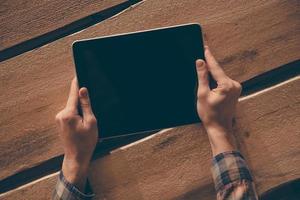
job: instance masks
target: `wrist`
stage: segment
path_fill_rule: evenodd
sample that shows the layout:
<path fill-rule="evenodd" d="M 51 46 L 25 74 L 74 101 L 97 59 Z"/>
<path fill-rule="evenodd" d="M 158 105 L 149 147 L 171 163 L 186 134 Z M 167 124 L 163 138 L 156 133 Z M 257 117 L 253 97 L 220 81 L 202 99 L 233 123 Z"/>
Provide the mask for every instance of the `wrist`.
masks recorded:
<path fill-rule="evenodd" d="M 84 191 L 85 186 L 88 174 L 89 164 L 89 162 L 80 163 L 74 160 L 67 159 L 65 156 L 62 166 L 62 171 L 66 180 L 70 183 L 76 186 L 79 190 Z"/>
<path fill-rule="evenodd" d="M 209 124 L 204 124 L 204 126 L 209 136 L 210 135 L 214 135 L 223 136 L 225 137 L 229 135 L 232 131 L 232 125 L 228 123 L 229 124 L 224 125 L 216 123 L 211 123 Z"/>
<path fill-rule="evenodd" d="M 212 151 L 214 156 L 223 152 L 235 150 L 235 148 L 232 141 L 231 142 L 232 137 L 231 136 L 232 130 L 232 126 L 228 124 L 229 125 L 210 124 L 212 125 L 206 126 L 205 127 L 206 131 L 208 135 L 209 141 L 211 145 Z"/>

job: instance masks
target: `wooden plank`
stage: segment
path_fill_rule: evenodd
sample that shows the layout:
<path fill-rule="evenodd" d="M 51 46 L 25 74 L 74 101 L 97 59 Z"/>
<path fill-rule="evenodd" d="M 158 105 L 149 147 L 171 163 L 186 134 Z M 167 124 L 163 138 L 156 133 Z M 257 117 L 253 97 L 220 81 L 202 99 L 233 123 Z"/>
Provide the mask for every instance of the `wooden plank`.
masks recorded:
<path fill-rule="evenodd" d="M 97 194 L 97 199 L 152 199 L 183 199 L 187 200 L 198 199 L 210 200 L 216 198 L 210 171 L 211 154 L 207 136 L 201 124 L 196 124 L 165 130 L 129 145 L 115 150 L 109 155 L 92 162 L 90 178 L 94 190 Z M 240 99 L 237 111 L 235 129 L 236 141 L 245 157 L 253 173 L 259 194 L 282 183 L 296 179 L 300 177 L 300 126 L 300 76 L 253 95 Z M 43 195 L 50 195 L 55 184 L 56 174 L 46 179 L 1 195 L 0 199 L 19 199 L 21 195 L 25 194 L 34 199 L 40 199 L 35 191 L 41 188 L 49 188 L 43 190 Z"/>
<path fill-rule="evenodd" d="M 15 200 L 32 200 L 40 200 L 51 199 L 51 196 L 56 184 L 58 176 L 58 173 L 55 173 L 48 176 L 42 178 L 20 187 L 16 189 L 3 194 L 0 194 L 0 199 L 3 200 L 10 200 L 8 199 Z"/>
<path fill-rule="evenodd" d="M 86 1 L 82 0 L 76 1 L 69 0 L 49 1 L 44 0 L 42 1 L 28 1 L 6 0 L 2 0 L 0 3 L 0 51 L 4 49 L 30 39 L 60 28 L 82 18 L 126 1 L 127 0 L 98 0 Z"/>
<path fill-rule="evenodd" d="M 45 160 L 56 156 L 62 153 L 53 118 L 58 111 L 63 108 L 67 98 L 70 81 L 74 75 L 74 70 L 71 51 L 71 43 L 77 39 L 120 33 L 183 23 L 196 22 L 201 23 L 208 43 L 218 59 L 223 65 L 225 70 L 232 78 L 243 81 L 276 67 L 300 58 L 300 49 L 299 1 L 293 1 L 283 2 L 278 0 L 268 1 L 232 1 L 231 4 L 210 1 L 150 0 L 129 9 L 121 14 L 87 29 L 77 34 L 67 37 L 0 63 L 0 112 L 5 114 L 0 116 L 0 132 L 2 136 L 0 142 L 0 180 L 21 170 L 32 167 Z"/>
<path fill-rule="evenodd" d="M 296 178 L 300 178 L 300 89 L 300 75 L 288 84 L 285 84 L 276 88 L 252 95 L 246 97 L 240 100 L 246 103 L 241 103 L 238 109 L 240 110 L 236 118 L 236 136 L 240 149 L 249 161 L 250 168 L 255 169 L 253 173 L 260 193 L 268 190 L 275 186 Z"/>

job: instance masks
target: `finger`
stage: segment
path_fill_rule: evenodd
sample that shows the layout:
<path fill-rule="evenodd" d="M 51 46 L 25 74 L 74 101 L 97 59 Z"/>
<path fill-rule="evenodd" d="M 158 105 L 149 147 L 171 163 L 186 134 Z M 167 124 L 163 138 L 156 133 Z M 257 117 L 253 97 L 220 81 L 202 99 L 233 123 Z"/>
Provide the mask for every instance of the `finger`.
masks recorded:
<path fill-rule="evenodd" d="M 93 114 L 90 101 L 87 88 L 84 87 L 79 90 L 79 96 L 80 104 L 82 111 L 84 121 L 85 120 L 90 119 L 94 117 L 94 114 Z"/>
<path fill-rule="evenodd" d="M 210 90 L 209 85 L 208 72 L 208 68 L 207 70 L 206 64 L 203 60 L 199 59 L 196 61 L 196 65 L 198 80 L 198 95 L 203 95 L 207 94 Z"/>
<path fill-rule="evenodd" d="M 227 76 L 214 57 L 210 51 L 208 47 L 209 46 L 205 46 L 205 56 L 207 64 L 208 69 L 213 77 L 217 82 L 219 82 L 228 78 Z"/>
<path fill-rule="evenodd" d="M 77 113 L 78 111 L 77 112 L 78 100 L 78 85 L 76 77 L 74 78 L 73 79 L 71 85 L 68 99 L 66 107 L 67 109 Z"/>

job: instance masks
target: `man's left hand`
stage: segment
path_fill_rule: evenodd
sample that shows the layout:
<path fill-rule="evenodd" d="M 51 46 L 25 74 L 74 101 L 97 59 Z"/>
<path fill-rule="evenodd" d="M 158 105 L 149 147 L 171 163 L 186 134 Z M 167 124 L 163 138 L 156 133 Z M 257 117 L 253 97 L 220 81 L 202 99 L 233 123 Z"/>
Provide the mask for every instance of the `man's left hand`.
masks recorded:
<path fill-rule="evenodd" d="M 97 121 L 94 115 L 92 110 L 87 88 L 81 88 L 79 91 L 78 86 L 77 80 L 75 77 L 72 82 L 70 91 L 69 96 L 66 107 L 56 115 L 56 120 L 64 150 L 64 158 L 62 167 L 62 171 L 67 181 L 75 185 L 78 189 L 83 190 L 86 182 L 90 161 L 94 150 L 98 140 L 98 134 Z M 82 116 L 79 115 L 78 110 L 78 103 L 82 110 Z"/>

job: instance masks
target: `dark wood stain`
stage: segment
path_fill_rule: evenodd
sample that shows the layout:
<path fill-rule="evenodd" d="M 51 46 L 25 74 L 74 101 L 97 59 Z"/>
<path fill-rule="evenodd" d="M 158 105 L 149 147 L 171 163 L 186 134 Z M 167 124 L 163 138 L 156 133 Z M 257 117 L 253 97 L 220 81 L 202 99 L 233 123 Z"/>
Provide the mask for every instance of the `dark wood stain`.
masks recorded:
<path fill-rule="evenodd" d="M 171 145 L 177 140 L 178 136 L 173 136 L 169 137 L 165 139 L 161 142 L 155 146 L 153 147 L 154 151 L 160 150 L 165 148 Z"/>
<path fill-rule="evenodd" d="M 240 52 L 236 54 L 227 56 L 218 62 L 222 65 L 226 65 L 231 63 L 235 61 L 236 60 L 242 61 L 249 60 L 254 60 L 255 58 L 258 54 L 258 50 L 257 49 L 253 49 L 251 50 L 247 50 Z"/>

